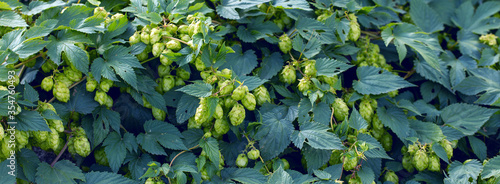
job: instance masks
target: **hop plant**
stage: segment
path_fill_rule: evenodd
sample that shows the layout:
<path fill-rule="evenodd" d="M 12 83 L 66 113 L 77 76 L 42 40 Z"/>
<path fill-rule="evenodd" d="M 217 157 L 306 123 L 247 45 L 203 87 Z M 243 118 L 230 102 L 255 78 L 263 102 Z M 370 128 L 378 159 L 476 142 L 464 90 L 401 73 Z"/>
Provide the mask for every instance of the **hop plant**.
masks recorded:
<path fill-rule="evenodd" d="M 70 92 L 68 87 L 63 83 L 56 83 L 54 86 L 53 90 L 53 94 L 57 99 L 58 100 L 62 102 L 67 102 L 70 98 Z"/>
<path fill-rule="evenodd" d="M 162 52 L 163 52 L 165 48 L 165 44 L 161 43 L 155 43 L 152 48 L 152 52 L 155 57 L 159 57 Z"/>
<path fill-rule="evenodd" d="M 237 126 L 240 125 L 243 121 L 245 117 L 245 111 L 243 105 L 236 103 L 232 108 L 230 112 L 229 111 L 229 116 L 231 123 L 233 126 Z"/>
<path fill-rule="evenodd" d="M 257 105 L 261 106 L 262 105 L 267 102 L 269 103 L 271 102 L 270 95 L 266 87 L 262 86 L 257 87 L 254 91 L 254 95 L 256 99 Z"/>
<path fill-rule="evenodd" d="M 371 122 L 374 111 L 370 103 L 370 100 L 361 100 L 360 104 L 359 105 L 359 110 L 360 114 L 366 121 Z"/>
<path fill-rule="evenodd" d="M 90 144 L 87 138 L 83 136 L 79 136 L 74 139 L 74 146 L 76 153 L 83 157 L 85 157 L 89 155 L 91 150 L 90 149 Z"/>
<path fill-rule="evenodd" d="M 162 90 L 165 92 L 170 91 L 174 86 L 175 88 L 175 81 L 174 77 L 170 75 L 167 75 L 162 78 L 162 84 L 161 82 Z"/>
<path fill-rule="evenodd" d="M 311 89 L 313 84 L 312 85 L 312 81 L 308 78 L 304 77 L 306 78 L 299 79 L 299 84 L 297 86 L 299 91 L 303 92 L 307 91 Z"/>
<path fill-rule="evenodd" d="M 399 179 L 395 172 L 391 170 L 389 170 L 385 173 L 384 178 L 384 180 L 387 181 L 394 182 L 392 183 L 397 184 L 399 183 Z"/>
<path fill-rule="evenodd" d="M 173 51 L 168 49 L 164 49 L 166 50 L 163 50 L 160 56 L 160 63 L 161 61 L 162 65 L 169 66 L 173 63 L 173 61 L 168 59 L 168 57 L 166 55 L 170 53 L 173 53 Z"/>
<path fill-rule="evenodd" d="M 182 79 L 183 80 L 189 80 L 190 76 L 190 73 L 187 71 L 181 68 L 177 68 L 176 71 L 176 76 Z"/>
<path fill-rule="evenodd" d="M 226 119 L 222 118 L 224 119 L 216 119 L 214 124 L 214 128 L 217 134 L 223 135 L 227 133 L 229 130 L 230 129 L 229 124 Z"/>
<path fill-rule="evenodd" d="M 94 100 L 98 102 L 101 105 L 105 105 L 107 101 L 108 96 L 105 92 L 101 91 L 97 91 L 95 95 Z"/>
<path fill-rule="evenodd" d="M 57 120 L 55 119 L 53 120 L 49 120 L 49 127 L 53 128 L 58 132 L 63 132 L 64 130 L 64 126 L 62 121 L 61 120 Z"/>
<path fill-rule="evenodd" d="M 145 44 L 149 44 L 150 42 L 150 34 L 148 32 L 144 31 L 141 32 L 140 40 Z"/>
<path fill-rule="evenodd" d="M 429 164 L 427 169 L 430 171 L 439 172 L 440 170 L 440 161 L 439 157 L 436 154 L 432 153 L 434 154 L 430 154 L 429 159 L 429 163 L 427 164 Z"/>
<path fill-rule="evenodd" d="M 179 41 L 175 40 L 171 40 L 166 43 L 166 48 L 173 51 L 179 51 L 181 49 L 181 45 Z"/>
<path fill-rule="evenodd" d="M 105 78 L 104 77 L 99 85 L 99 87 L 102 91 L 107 92 L 108 92 L 111 87 L 112 87 L 114 82 L 111 80 Z"/>
<path fill-rule="evenodd" d="M 214 116 L 215 119 L 222 119 L 224 114 L 222 107 L 219 103 L 218 105 L 217 103 L 215 111 L 213 116 Z"/>
<path fill-rule="evenodd" d="M 255 110 L 256 105 L 256 101 L 255 96 L 251 93 L 247 93 L 243 99 L 241 101 L 242 103 L 246 108 L 247 109 L 251 111 Z"/>
<path fill-rule="evenodd" d="M 292 65 L 289 65 L 285 66 L 281 73 L 280 77 L 281 81 L 286 83 L 291 84 L 295 82 L 296 78 L 296 73 L 295 69 Z"/>
<path fill-rule="evenodd" d="M 231 96 L 231 98 L 232 98 L 237 101 L 240 100 L 241 100 L 245 97 L 248 92 L 249 91 L 247 86 L 245 85 L 241 85 L 239 86 L 235 89 L 234 90 Z"/>
<path fill-rule="evenodd" d="M 54 86 L 54 82 L 52 78 L 53 77 L 48 76 L 50 77 L 46 77 L 42 80 L 41 84 L 41 88 L 46 91 L 48 92 L 48 91 L 52 90 L 53 84 Z"/>
<path fill-rule="evenodd" d="M 161 77 L 163 77 L 170 74 L 170 66 L 160 65 L 159 64 L 157 71 L 158 69 L 158 75 Z"/>
<path fill-rule="evenodd" d="M 381 140 L 382 145 L 386 152 L 387 151 L 391 151 L 392 149 L 393 140 L 391 135 L 388 133 L 386 133 L 382 135 Z"/>
<path fill-rule="evenodd" d="M 444 139 L 438 143 L 443 147 L 446 152 L 448 159 L 452 159 L 451 158 L 453 155 L 453 147 L 451 146 L 451 142 L 445 139 Z"/>
<path fill-rule="evenodd" d="M 343 162 L 343 166 L 344 170 L 353 170 L 358 164 L 359 158 L 356 156 L 351 156 L 345 155 L 343 156 L 342 156 L 340 161 Z"/>
<path fill-rule="evenodd" d="M 139 32 L 135 32 L 130 38 L 129 36 L 129 43 L 132 45 L 139 43 L 141 40 L 141 34 Z"/>
<path fill-rule="evenodd" d="M 153 117 L 157 120 L 164 121 L 166 117 L 166 112 L 160 109 L 153 107 L 152 106 L 152 111 Z"/>
<path fill-rule="evenodd" d="M 56 74 L 54 79 L 55 81 L 55 83 L 62 83 L 67 87 L 71 86 L 73 83 L 66 75 L 62 73 L 57 73 L 59 74 Z"/>
<path fill-rule="evenodd" d="M 246 155 L 246 154 L 241 153 L 243 154 L 239 154 L 236 160 L 236 165 L 241 168 L 246 167 L 248 163 L 248 159 Z"/>
<path fill-rule="evenodd" d="M 72 68 L 74 67 L 67 67 L 66 69 L 65 67 L 64 73 L 67 78 L 73 82 L 75 82 L 79 81 L 82 77 L 82 72 L 79 71 L 75 69 Z"/>
<path fill-rule="evenodd" d="M 412 173 L 415 169 L 412 163 L 412 156 L 409 154 L 404 154 L 403 158 L 402 159 L 402 164 L 403 168 L 407 170 L 408 172 Z"/>
<path fill-rule="evenodd" d="M 429 161 L 429 159 L 427 155 L 424 150 L 421 149 L 417 151 L 416 152 L 413 157 L 412 162 L 412 163 L 416 170 L 421 171 L 427 169 Z"/>
<path fill-rule="evenodd" d="M 96 7 L 93 12 L 94 12 L 94 16 L 98 18 L 103 18 L 107 17 L 108 13 L 104 8 L 105 7 Z"/>
<path fill-rule="evenodd" d="M 332 108 L 334 109 L 334 115 L 336 120 L 339 121 L 343 121 L 347 116 L 348 118 L 349 112 L 349 108 L 342 98 L 336 98 L 332 104 Z"/>
<path fill-rule="evenodd" d="M 348 16 L 350 20 L 349 27 L 350 25 L 350 29 L 348 35 L 348 39 L 352 41 L 357 41 L 360 36 L 361 32 L 359 23 L 357 22 L 357 18 L 354 13 L 348 15 Z"/>
<path fill-rule="evenodd" d="M 286 54 L 287 53 L 292 49 L 292 42 L 291 40 L 286 33 L 284 34 L 283 35 L 279 37 L 280 42 L 279 43 L 279 47 L 282 52 Z"/>
<path fill-rule="evenodd" d="M 490 46 L 495 46 L 497 43 L 497 38 L 499 38 L 495 35 L 490 33 L 490 34 L 483 35 L 478 39 L 482 42 Z"/>
<path fill-rule="evenodd" d="M 87 76 L 86 90 L 89 92 L 93 92 L 97 86 L 98 84 L 98 82 L 96 80 L 89 76 L 88 78 Z"/>
<path fill-rule="evenodd" d="M 156 28 L 151 29 L 151 31 L 149 37 L 150 41 L 149 39 L 150 44 L 155 44 L 161 39 L 160 35 L 160 31 L 161 32 L 159 28 L 156 27 Z"/>
<path fill-rule="evenodd" d="M 257 149 L 254 149 L 250 150 L 247 154 L 249 159 L 254 160 L 258 159 L 260 156 L 260 151 Z"/>
<path fill-rule="evenodd" d="M 222 96 L 231 94 L 232 91 L 233 93 L 234 85 L 233 87 L 233 82 L 230 80 L 226 80 L 222 81 L 219 81 L 218 85 L 220 93 L 218 94 L 222 95 Z"/>
<path fill-rule="evenodd" d="M 315 65 L 316 61 L 314 60 L 306 60 L 308 61 L 304 62 L 304 74 L 306 74 L 308 76 L 312 77 L 316 76 L 317 71 Z"/>
<path fill-rule="evenodd" d="M 47 139 L 47 141 L 49 148 L 53 149 L 51 150 L 56 150 L 59 144 L 59 134 L 54 128 L 50 128 L 51 130 Z"/>
<path fill-rule="evenodd" d="M 196 110 L 194 118 L 195 122 L 199 125 L 204 124 L 202 123 L 207 122 L 210 116 L 208 109 L 208 105 L 205 98 L 201 98 L 200 103 L 197 109 Z"/>

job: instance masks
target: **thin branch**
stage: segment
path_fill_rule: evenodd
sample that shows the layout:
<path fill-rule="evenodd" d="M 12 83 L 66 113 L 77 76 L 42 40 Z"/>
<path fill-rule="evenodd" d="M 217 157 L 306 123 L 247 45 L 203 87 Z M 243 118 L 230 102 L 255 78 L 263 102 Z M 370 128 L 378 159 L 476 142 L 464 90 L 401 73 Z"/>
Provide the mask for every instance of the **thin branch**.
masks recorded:
<path fill-rule="evenodd" d="M 159 58 L 157 57 L 153 57 L 148 59 L 144 61 L 143 61 L 140 63 L 141 65 L 154 59 Z"/>
<path fill-rule="evenodd" d="M 40 54 L 39 54 L 35 56 L 20 63 L 14 66 L 14 68 L 17 68 L 33 60 L 34 59 L 35 59 L 43 55 L 41 52 Z"/>
<path fill-rule="evenodd" d="M 57 156 L 51 164 L 50 166 L 53 167 L 54 165 L 59 159 L 65 151 L 67 149 L 69 140 L 72 138 L 72 135 L 70 135 L 64 146 L 61 150 Z"/>
<path fill-rule="evenodd" d="M 172 160 L 169 165 L 171 167 L 174 161 L 177 157 L 183 153 L 188 152 L 186 151 L 190 151 L 197 148 L 198 147 L 200 146 L 198 145 L 197 145 L 193 147 L 188 149 L 189 150 L 184 150 L 176 155 Z"/>

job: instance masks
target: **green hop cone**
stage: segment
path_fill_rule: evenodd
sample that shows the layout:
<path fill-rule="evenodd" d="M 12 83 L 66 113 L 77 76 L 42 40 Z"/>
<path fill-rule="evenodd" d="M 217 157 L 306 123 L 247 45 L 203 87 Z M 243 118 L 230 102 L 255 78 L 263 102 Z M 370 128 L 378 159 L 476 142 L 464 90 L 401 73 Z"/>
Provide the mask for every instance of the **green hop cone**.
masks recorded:
<path fill-rule="evenodd" d="M 103 78 L 100 84 L 99 83 L 99 87 L 102 91 L 107 92 L 108 92 L 111 87 L 112 87 L 114 82 L 113 81 L 109 79 Z"/>
<path fill-rule="evenodd" d="M 10 139 L 6 139 L 8 138 L 4 139 L 3 139 L 1 143 L 1 150 L 2 154 L 8 156 L 6 155 L 11 155 L 11 152 L 14 151 L 14 147 L 9 147 L 9 144 L 13 145 L 11 144 L 13 143 L 9 143 Z"/>
<path fill-rule="evenodd" d="M 3 126 L 0 126 L 0 140 L 2 140 L 4 138 L 5 134 L 5 132 Z"/>
<path fill-rule="evenodd" d="M 286 33 L 279 37 L 280 40 L 279 45 L 280 50 L 284 53 L 288 53 L 292 48 L 292 41 L 288 36 Z"/>
<path fill-rule="evenodd" d="M 257 105 L 261 106 L 262 105 L 267 102 L 269 103 L 271 102 L 270 95 L 266 87 L 262 86 L 257 87 L 254 91 L 254 95 L 256 98 Z"/>
<path fill-rule="evenodd" d="M 173 53 L 173 51 L 168 49 L 164 49 L 166 50 L 163 50 L 161 55 L 160 56 L 160 63 L 161 61 L 162 65 L 169 66 L 173 63 L 173 61 L 167 58 L 169 57 L 165 56 L 170 53 Z"/>
<path fill-rule="evenodd" d="M 416 151 L 415 155 L 413 156 L 412 163 L 416 169 L 416 170 L 421 171 L 427 169 L 429 161 L 428 157 L 424 150 L 419 149 L 421 150 Z"/>
<path fill-rule="evenodd" d="M 395 172 L 391 170 L 389 170 L 385 173 L 384 177 L 384 181 L 389 181 L 395 183 L 393 184 L 397 184 L 399 183 L 399 179 Z"/>
<path fill-rule="evenodd" d="M 84 129 L 81 127 L 72 127 L 73 132 L 72 132 L 74 136 L 75 137 L 79 137 L 81 136 L 86 137 L 86 133 Z"/>
<path fill-rule="evenodd" d="M 108 13 L 104 8 L 105 7 L 96 7 L 93 12 L 94 12 L 94 15 L 92 15 L 98 18 L 103 18 L 107 17 Z"/>
<path fill-rule="evenodd" d="M 140 37 L 140 39 L 143 43 L 148 44 L 150 43 L 150 36 L 149 32 L 143 31 L 142 30 Z"/>
<path fill-rule="evenodd" d="M 195 121 L 194 116 L 190 118 L 189 117 L 188 124 L 188 129 L 199 129 L 201 128 L 201 124 L 197 124 Z"/>
<path fill-rule="evenodd" d="M 155 57 L 159 57 L 162 52 L 163 52 L 165 48 L 165 44 L 158 42 L 159 43 L 155 43 L 152 48 L 152 52 Z"/>
<path fill-rule="evenodd" d="M 418 143 L 417 145 L 416 143 L 414 144 L 408 145 L 408 149 L 407 149 L 408 151 L 407 152 L 411 155 L 413 156 L 419 149 Z"/>
<path fill-rule="evenodd" d="M 250 150 L 247 154 L 249 159 L 254 160 L 258 159 L 260 156 L 260 151 L 257 149 L 254 149 Z"/>
<path fill-rule="evenodd" d="M 73 83 L 66 75 L 62 73 L 57 73 L 59 74 L 56 74 L 54 79 L 56 83 L 62 83 L 67 87 L 71 86 Z"/>
<path fill-rule="evenodd" d="M 56 150 L 58 146 L 60 138 L 59 140 L 59 134 L 55 129 L 51 128 L 51 132 L 50 132 L 48 137 L 47 140 L 48 145 L 50 149 Z"/>
<path fill-rule="evenodd" d="M 355 177 L 352 177 L 352 174 L 348 175 L 346 177 L 348 180 L 348 184 L 361 184 L 364 182 L 362 182 L 360 177 L 356 174 L 355 173 Z"/>
<path fill-rule="evenodd" d="M 190 76 L 190 73 L 187 71 L 181 68 L 177 68 L 176 71 L 176 76 L 182 79 L 183 80 L 189 80 Z"/>
<path fill-rule="evenodd" d="M 216 109 L 213 115 L 215 119 L 222 119 L 223 117 L 224 112 L 223 111 L 222 106 L 219 104 L 217 104 Z"/>
<path fill-rule="evenodd" d="M 301 79 L 299 79 L 299 84 L 297 86 L 299 91 L 303 92 L 307 91 L 312 88 L 313 83 L 312 82 L 309 78 L 305 77 Z"/>
<path fill-rule="evenodd" d="M 404 154 L 403 159 L 402 157 L 402 162 L 403 168 L 407 170 L 408 172 L 412 173 L 415 169 L 412 163 L 412 156 L 409 154 Z"/>
<path fill-rule="evenodd" d="M 108 96 L 108 98 L 106 100 L 105 106 L 109 108 L 111 108 L 113 105 L 113 99 L 112 98 Z"/>
<path fill-rule="evenodd" d="M 90 145 L 90 144 L 87 138 L 82 136 L 78 136 L 80 137 L 76 137 L 74 141 L 74 146 L 76 153 L 83 157 L 87 157 L 90 153 L 91 152 Z"/>
<path fill-rule="evenodd" d="M 355 15 L 353 14 L 349 14 L 349 17 L 351 20 L 349 24 L 350 28 L 348 35 L 348 39 L 352 41 L 357 41 L 361 34 L 360 26 Z"/>
<path fill-rule="evenodd" d="M 109 164 L 104 148 L 99 148 L 101 149 L 97 149 L 94 151 L 94 155 L 96 163 L 97 163 L 104 166 L 109 166 Z"/>
<path fill-rule="evenodd" d="M 334 115 L 336 120 L 339 121 L 343 121 L 347 116 L 348 118 L 349 112 L 349 108 L 342 98 L 336 98 L 332 104 L 332 108 L 334 109 Z"/>
<path fill-rule="evenodd" d="M 197 57 L 195 61 L 195 66 L 198 71 L 202 71 L 205 70 L 206 66 L 202 60 L 201 61 L 201 57 Z"/>
<path fill-rule="evenodd" d="M 371 122 L 374 111 L 371 105 L 369 100 L 363 100 L 360 102 L 359 109 L 360 114 L 367 122 Z"/>
<path fill-rule="evenodd" d="M 165 26 L 166 32 L 167 30 L 170 34 L 175 35 L 177 33 L 178 27 L 174 24 L 169 24 Z"/>
<path fill-rule="evenodd" d="M 181 43 L 179 41 L 175 40 L 171 40 L 167 42 L 166 45 L 167 49 L 169 49 L 173 51 L 179 51 L 181 48 Z"/>
<path fill-rule="evenodd" d="M 51 72 L 55 69 L 57 68 L 57 64 L 56 64 L 51 60 L 50 59 L 46 61 L 42 66 L 42 68 L 41 66 L 43 72 L 47 73 Z"/>
<path fill-rule="evenodd" d="M 52 90 L 53 84 L 54 86 L 54 82 L 52 78 L 53 77 L 48 76 L 50 77 L 46 77 L 42 80 L 41 84 L 41 88 L 46 91 L 48 92 L 48 91 Z"/>
<path fill-rule="evenodd" d="M 398 94 L 399 93 L 398 90 L 393 91 L 389 92 L 388 91 L 388 96 L 392 98 L 396 97 Z"/>
<path fill-rule="evenodd" d="M 229 116 L 231 123 L 233 126 L 237 126 L 241 124 L 243 121 L 245 117 L 245 110 L 242 104 L 236 103 L 232 108 L 230 112 L 229 111 Z"/>
<path fill-rule="evenodd" d="M 358 164 L 359 158 L 356 156 L 348 157 L 350 156 L 342 156 L 341 158 L 341 162 L 343 159 L 343 166 L 344 170 L 349 171 L 349 170 L 353 170 Z"/>
<path fill-rule="evenodd" d="M 201 98 L 200 103 L 196 110 L 194 118 L 195 122 L 199 125 L 201 125 L 209 120 L 210 115 L 208 109 L 208 105 L 205 98 Z"/>
<path fill-rule="evenodd" d="M 291 84 L 295 82 L 296 78 L 296 73 L 295 69 L 292 65 L 289 65 L 285 66 L 281 73 L 280 77 L 281 81 L 286 83 Z"/>
<path fill-rule="evenodd" d="M 175 86 L 184 86 L 185 84 L 184 80 L 182 78 L 176 77 L 175 80 Z"/>
<path fill-rule="evenodd" d="M 96 88 L 98 84 L 98 82 L 90 77 L 87 77 L 86 90 L 89 92 L 93 92 Z"/>
<path fill-rule="evenodd" d="M 158 69 L 158 75 L 161 77 L 163 77 L 170 74 L 170 66 L 163 65 L 159 65 L 157 71 Z"/>
<path fill-rule="evenodd" d="M 217 134 L 223 135 L 227 133 L 229 130 L 230 129 L 229 124 L 225 118 L 223 119 L 216 119 L 215 121 L 214 128 Z"/>
<path fill-rule="evenodd" d="M 82 72 L 79 71 L 75 69 L 69 68 L 65 68 L 64 71 L 64 73 L 68 79 L 69 79 L 73 82 L 77 82 L 77 81 L 81 80 L 82 76 Z"/>
<path fill-rule="evenodd" d="M 166 112 L 160 109 L 153 107 L 152 106 L 152 111 L 153 117 L 157 120 L 164 121 L 166 117 Z"/>
<path fill-rule="evenodd" d="M 251 93 L 247 93 L 243 99 L 241 101 L 242 103 L 246 108 L 247 109 L 251 111 L 255 110 L 256 105 L 256 101 L 255 96 Z"/>
<path fill-rule="evenodd" d="M 378 114 L 374 114 L 372 118 L 371 124 L 372 124 L 373 129 L 378 130 L 380 130 L 384 128 L 384 125 L 380 122 L 382 121 L 378 118 Z"/>
<path fill-rule="evenodd" d="M 49 120 L 49 126 L 50 128 L 54 128 L 57 132 L 63 132 L 64 130 L 64 126 L 62 121 L 60 120 Z"/>
<path fill-rule="evenodd" d="M 101 91 L 97 91 L 95 95 L 94 100 L 97 101 L 100 105 L 104 105 L 107 101 L 108 96 L 105 92 Z"/>
<path fill-rule="evenodd" d="M 434 153 L 429 156 L 429 165 L 427 169 L 430 171 L 439 172 L 441 167 L 440 162 L 440 161 L 439 157 L 435 154 Z"/>
<path fill-rule="evenodd" d="M 150 33 L 149 37 L 150 41 L 149 39 L 150 44 L 155 44 L 159 42 L 161 38 L 160 33 L 161 32 L 159 28 L 153 28 Z"/>
<path fill-rule="evenodd" d="M 438 143 L 443 147 L 446 152 L 448 159 L 452 159 L 451 158 L 453 155 L 453 148 L 450 141 L 449 141 L 445 139 L 444 139 Z"/>
<path fill-rule="evenodd" d="M 129 43 L 132 45 L 139 43 L 141 40 L 141 36 L 139 32 L 135 32 L 130 38 L 129 36 Z"/>
<path fill-rule="evenodd" d="M 57 99 L 58 100 L 62 102 L 68 102 L 68 101 L 70 98 L 70 91 L 68 87 L 63 83 L 56 83 L 54 86 L 53 90 L 53 94 Z"/>
<path fill-rule="evenodd" d="M 343 152 L 340 150 L 333 150 L 330 157 L 329 162 L 330 165 L 334 165 L 342 163 L 341 158 Z"/>
<path fill-rule="evenodd" d="M 236 160 L 236 165 L 241 168 L 242 168 L 246 167 L 248 163 L 248 159 L 246 155 L 247 154 L 242 154 L 244 153 L 240 154 L 239 154 Z"/>
<path fill-rule="evenodd" d="M 177 30 L 179 34 L 187 34 L 189 33 L 189 29 L 187 25 L 180 25 Z"/>
<path fill-rule="evenodd" d="M 41 143 L 45 141 L 45 139 L 46 141 L 49 135 L 49 132 L 45 131 L 35 131 L 32 133 L 35 139 L 38 143 Z"/>
<path fill-rule="evenodd" d="M 146 184 L 156 184 L 156 181 L 155 183 L 154 178 L 148 178 L 145 183 Z"/>
<path fill-rule="evenodd" d="M 317 71 L 315 65 L 316 61 L 314 60 L 309 60 L 305 62 L 304 63 L 304 74 L 306 74 L 308 76 L 312 77 L 316 76 Z"/>
<path fill-rule="evenodd" d="M 381 140 L 382 145 L 385 150 L 385 151 L 390 152 L 388 151 L 392 150 L 392 146 L 393 142 L 392 135 L 390 135 L 390 134 L 386 132 L 386 133 L 382 135 Z"/>
<path fill-rule="evenodd" d="M 17 144 L 16 147 L 18 148 L 23 147 L 28 144 L 29 136 L 29 132 L 25 131 L 21 131 L 17 130 L 15 132 L 15 139 Z"/>
<path fill-rule="evenodd" d="M 248 92 L 249 91 L 247 86 L 245 85 L 241 85 L 239 86 L 235 89 L 234 90 L 231 96 L 231 98 L 232 98 L 237 101 L 242 99 L 245 98 L 245 97 Z"/>
<path fill-rule="evenodd" d="M 220 92 L 218 93 L 222 96 L 223 96 L 231 94 L 232 91 L 233 93 L 234 86 L 232 81 L 230 80 L 226 80 L 222 81 L 219 81 L 218 83 L 218 87 Z"/>
<path fill-rule="evenodd" d="M 229 109 L 233 107 L 237 102 L 236 100 L 235 100 L 231 97 L 226 97 L 224 100 L 224 107 L 227 109 Z"/>
<path fill-rule="evenodd" d="M 175 80 L 173 76 L 169 75 L 165 76 L 164 76 L 161 81 L 161 85 L 164 92 L 170 91 L 174 86 L 175 88 Z"/>

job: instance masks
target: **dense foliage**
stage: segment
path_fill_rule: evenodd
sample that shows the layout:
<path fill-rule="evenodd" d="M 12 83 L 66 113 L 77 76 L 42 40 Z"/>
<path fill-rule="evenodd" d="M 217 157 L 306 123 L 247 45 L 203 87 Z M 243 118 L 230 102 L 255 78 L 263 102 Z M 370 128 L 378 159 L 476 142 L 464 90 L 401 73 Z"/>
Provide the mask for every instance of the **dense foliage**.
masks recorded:
<path fill-rule="evenodd" d="M 500 55 L 499 50 L 500 2 L 484 0 L 145 0 L 56 0 L 30 1 L 0 0 L 0 112 L 1 120 L 0 183 L 36 183 L 40 184 L 97 183 L 107 184 L 120 183 L 343 183 L 355 184 L 390 183 L 475 183 L 500 184 Z"/>

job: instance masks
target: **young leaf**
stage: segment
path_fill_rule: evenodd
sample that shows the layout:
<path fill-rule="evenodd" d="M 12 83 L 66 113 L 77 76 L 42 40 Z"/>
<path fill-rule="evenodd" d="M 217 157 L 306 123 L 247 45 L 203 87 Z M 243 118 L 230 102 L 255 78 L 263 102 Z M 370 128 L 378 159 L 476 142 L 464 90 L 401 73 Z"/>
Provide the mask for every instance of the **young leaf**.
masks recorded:
<path fill-rule="evenodd" d="M 358 93 L 365 94 L 379 94 L 386 93 L 403 88 L 410 87 L 414 87 L 415 85 L 408 82 L 402 78 L 380 68 L 375 67 L 371 66 L 366 66 L 364 67 L 359 67 L 356 72 L 359 80 L 353 82 L 353 87 Z"/>
<path fill-rule="evenodd" d="M 59 65 L 62 63 L 61 56 L 62 52 L 64 52 L 68 58 L 71 64 L 72 64 L 80 71 L 84 73 L 88 73 L 89 59 L 86 51 L 75 45 L 77 43 L 90 43 L 90 41 L 85 34 L 73 31 L 67 30 L 58 31 L 57 38 L 51 35 L 49 38 L 50 42 L 47 46 L 47 56 L 49 56 L 52 61 Z M 94 75 L 95 78 L 99 76 Z"/>
<path fill-rule="evenodd" d="M 39 167 L 37 169 L 36 177 L 35 181 L 39 184 L 76 184 L 75 178 L 84 181 L 86 181 L 85 177 L 80 168 L 76 166 L 68 160 L 63 160 L 56 162 L 52 168 L 48 163 L 44 162 L 40 163 Z M 46 177 L 51 176 L 53 177 Z"/>

